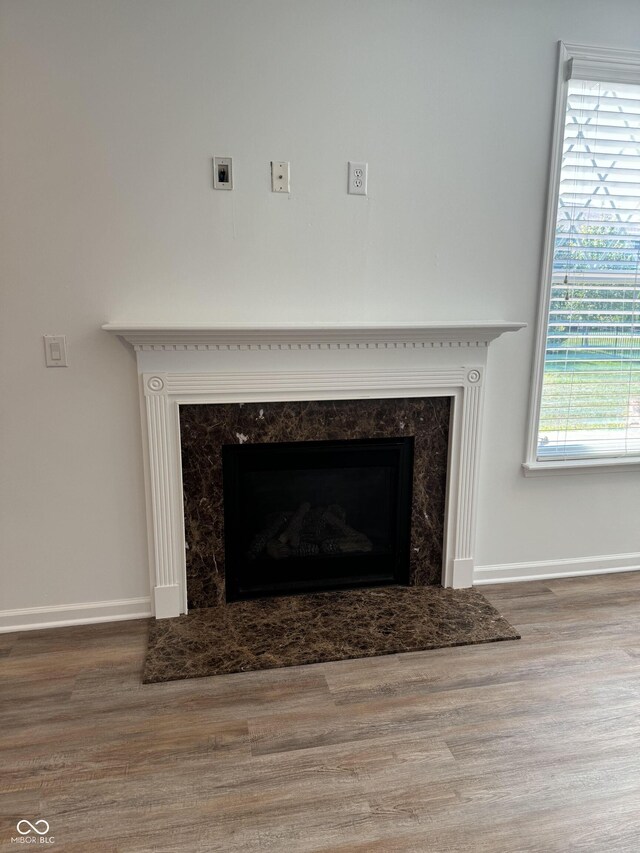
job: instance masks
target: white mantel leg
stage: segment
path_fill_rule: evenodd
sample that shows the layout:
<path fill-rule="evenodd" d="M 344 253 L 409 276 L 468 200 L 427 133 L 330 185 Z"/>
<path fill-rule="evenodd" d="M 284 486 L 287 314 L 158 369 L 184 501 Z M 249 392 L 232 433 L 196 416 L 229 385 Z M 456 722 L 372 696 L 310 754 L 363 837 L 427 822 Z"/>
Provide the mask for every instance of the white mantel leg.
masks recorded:
<path fill-rule="evenodd" d="M 456 438 L 458 444 L 457 511 L 451 520 L 456 524 L 451 573 L 443 585 L 455 588 L 473 587 L 477 490 L 483 399 L 483 369 L 473 368 L 467 372 L 463 393 L 460 433 Z"/>
<path fill-rule="evenodd" d="M 184 563 L 184 539 L 182 509 L 182 479 L 180 470 L 178 408 L 168 397 L 164 376 L 144 377 L 143 389 L 145 401 L 150 503 L 151 570 L 153 593 L 152 599 L 156 618 L 174 617 L 185 611 L 183 587 Z"/>

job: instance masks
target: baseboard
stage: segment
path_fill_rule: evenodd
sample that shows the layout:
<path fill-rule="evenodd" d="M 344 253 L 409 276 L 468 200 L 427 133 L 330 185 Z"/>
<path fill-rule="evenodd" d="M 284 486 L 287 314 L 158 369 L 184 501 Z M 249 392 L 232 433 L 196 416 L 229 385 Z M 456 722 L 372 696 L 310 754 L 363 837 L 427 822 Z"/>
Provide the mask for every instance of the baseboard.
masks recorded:
<path fill-rule="evenodd" d="M 0 633 L 135 619 L 152 617 L 150 597 L 73 604 L 0 611 Z M 636 571 L 640 571 L 640 552 L 595 557 L 476 566 L 473 573 L 473 586 L 498 583 L 515 582 Z"/>
<path fill-rule="evenodd" d="M 144 618 L 152 616 L 150 597 L 119 600 L 62 605 L 0 611 L 0 633 L 4 633 L 57 627 Z"/>
<path fill-rule="evenodd" d="M 475 566 L 473 581 L 474 585 L 537 580 L 636 571 L 640 570 L 640 552 L 593 557 L 531 562 L 525 562 L 479 566 Z"/>

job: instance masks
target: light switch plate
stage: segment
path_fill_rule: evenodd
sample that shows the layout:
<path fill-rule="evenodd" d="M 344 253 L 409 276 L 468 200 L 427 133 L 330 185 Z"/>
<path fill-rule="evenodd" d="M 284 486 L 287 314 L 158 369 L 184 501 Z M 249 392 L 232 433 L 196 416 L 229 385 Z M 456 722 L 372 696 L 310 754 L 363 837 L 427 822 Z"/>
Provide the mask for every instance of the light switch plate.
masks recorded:
<path fill-rule="evenodd" d="M 290 193 L 290 163 L 285 161 L 271 161 L 271 171 L 272 191 L 280 193 Z"/>
<path fill-rule="evenodd" d="M 45 349 L 45 362 L 47 367 L 68 367 L 67 355 L 66 336 L 53 336 L 45 335 L 43 337 Z"/>
<path fill-rule="evenodd" d="M 213 164 L 214 178 L 213 185 L 215 189 L 224 190 L 233 190 L 233 166 L 231 157 L 213 157 Z"/>

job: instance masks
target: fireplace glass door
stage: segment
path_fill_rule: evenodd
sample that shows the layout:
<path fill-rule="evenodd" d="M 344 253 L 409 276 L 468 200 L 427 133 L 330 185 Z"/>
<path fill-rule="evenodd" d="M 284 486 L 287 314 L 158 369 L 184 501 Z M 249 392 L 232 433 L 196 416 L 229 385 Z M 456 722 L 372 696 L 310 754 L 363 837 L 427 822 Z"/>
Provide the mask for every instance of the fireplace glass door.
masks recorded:
<path fill-rule="evenodd" d="M 413 461 L 413 438 L 229 445 L 223 446 L 226 597 L 229 601 L 256 597 L 352 587 L 408 583 Z"/>

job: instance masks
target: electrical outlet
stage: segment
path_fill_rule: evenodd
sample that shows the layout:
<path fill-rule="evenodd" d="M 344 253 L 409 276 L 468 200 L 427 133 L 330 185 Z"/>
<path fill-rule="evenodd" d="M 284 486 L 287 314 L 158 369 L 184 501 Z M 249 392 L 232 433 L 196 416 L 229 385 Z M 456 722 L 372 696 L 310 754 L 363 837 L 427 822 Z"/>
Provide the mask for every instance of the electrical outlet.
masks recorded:
<path fill-rule="evenodd" d="M 358 195 L 367 195 L 368 164 L 366 163 L 349 161 L 348 166 L 348 193 Z"/>
<path fill-rule="evenodd" d="M 214 176 L 213 185 L 215 189 L 224 190 L 233 190 L 233 179 L 232 158 L 228 157 L 213 157 L 213 164 Z"/>
<path fill-rule="evenodd" d="M 285 161 L 271 161 L 271 176 L 272 192 L 285 193 L 290 193 L 290 163 Z"/>

